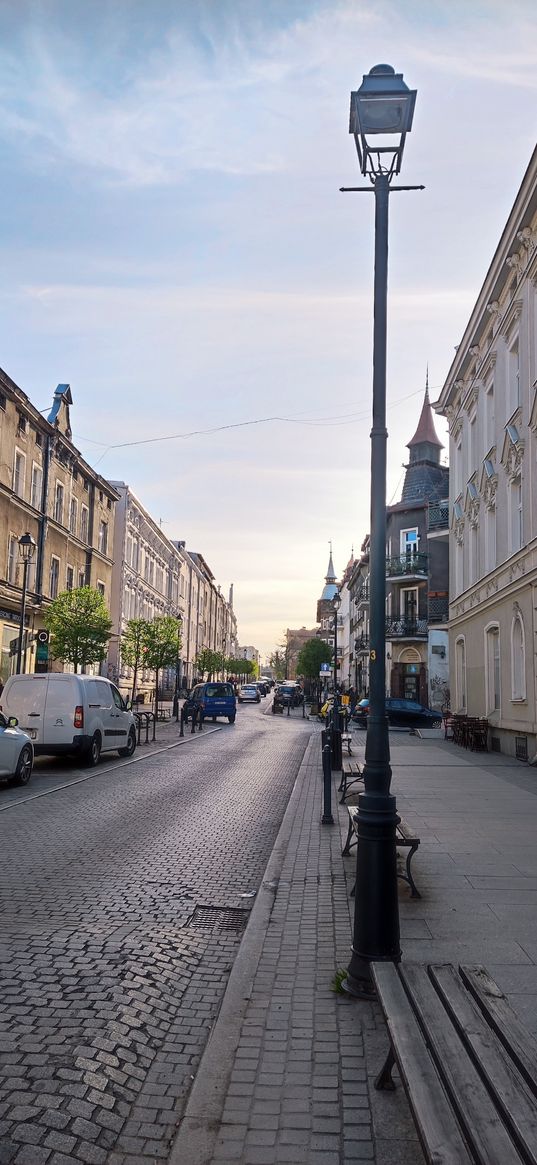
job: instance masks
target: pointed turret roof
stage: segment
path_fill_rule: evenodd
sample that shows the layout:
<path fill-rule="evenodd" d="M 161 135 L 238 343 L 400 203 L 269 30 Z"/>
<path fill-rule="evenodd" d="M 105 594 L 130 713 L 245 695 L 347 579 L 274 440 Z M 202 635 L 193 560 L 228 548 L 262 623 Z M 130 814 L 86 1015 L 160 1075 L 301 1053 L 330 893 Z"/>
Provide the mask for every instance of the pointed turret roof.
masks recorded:
<path fill-rule="evenodd" d="M 407 444 L 408 449 L 418 444 L 426 443 L 435 445 L 439 448 L 444 448 L 443 444 L 439 439 L 436 432 L 434 424 L 433 414 L 429 398 L 428 375 L 427 370 L 426 384 L 424 400 L 417 428 L 413 438 Z"/>
<path fill-rule="evenodd" d="M 330 552 L 328 568 L 325 578 L 325 585 L 321 597 L 321 601 L 326 600 L 332 600 L 338 589 L 337 584 L 337 577 L 334 570 L 332 555 L 332 545 L 330 541 Z"/>

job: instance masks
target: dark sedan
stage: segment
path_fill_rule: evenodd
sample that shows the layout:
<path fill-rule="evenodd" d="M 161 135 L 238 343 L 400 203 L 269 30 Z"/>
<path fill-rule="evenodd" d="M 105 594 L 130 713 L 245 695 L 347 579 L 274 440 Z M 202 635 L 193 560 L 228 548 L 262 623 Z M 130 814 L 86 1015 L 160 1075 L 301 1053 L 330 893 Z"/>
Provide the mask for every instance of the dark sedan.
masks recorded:
<path fill-rule="evenodd" d="M 441 712 L 431 709 L 415 701 L 401 698 L 386 698 L 386 712 L 390 726 L 398 727 L 436 728 L 441 726 L 442 721 Z M 369 699 L 363 699 L 357 705 L 352 719 L 362 727 L 367 727 L 367 722 L 369 711 Z"/>

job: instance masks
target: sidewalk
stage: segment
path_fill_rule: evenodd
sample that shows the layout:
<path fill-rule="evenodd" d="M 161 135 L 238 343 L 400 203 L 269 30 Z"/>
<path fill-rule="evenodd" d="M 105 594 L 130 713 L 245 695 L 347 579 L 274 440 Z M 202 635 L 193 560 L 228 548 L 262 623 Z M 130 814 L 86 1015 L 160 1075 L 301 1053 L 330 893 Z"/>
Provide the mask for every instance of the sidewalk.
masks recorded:
<path fill-rule="evenodd" d="M 220 1013 L 200 1065 L 169 1165 L 332 1165 L 367 1160 L 382 1165 L 421 1165 L 422 1157 L 402 1088 L 379 1094 L 371 1087 L 388 1045 L 378 1004 L 354 1000 L 330 990 L 334 974 L 349 964 L 354 904 L 348 896 L 354 880 L 355 857 L 340 857 L 348 822 L 346 808 L 339 805 L 334 781 L 334 826 L 321 826 L 322 790 L 319 731 L 314 730 L 231 977 Z M 392 786 L 400 812 L 418 831 L 422 841 L 412 867 L 422 900 L 411 900 L 405 883 L 399 882 L 401 941 L 404 960 L 484 962 L 530 1030 L 537 1032 L 537 772 L 500 754 L 471 754 L 431 732 L 419 738 L 391 731 Z M 363 750 L 366 733 L 355 732 L 355 753 Z"/>

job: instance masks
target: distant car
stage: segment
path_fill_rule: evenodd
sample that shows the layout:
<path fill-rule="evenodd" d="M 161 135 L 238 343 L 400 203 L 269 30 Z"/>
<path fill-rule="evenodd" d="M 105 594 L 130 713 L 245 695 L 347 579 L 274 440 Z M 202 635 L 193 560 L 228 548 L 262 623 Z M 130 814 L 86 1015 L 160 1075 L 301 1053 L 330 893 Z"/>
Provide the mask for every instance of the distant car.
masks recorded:
<path fill-rule="evenodd" d="M 442 720 L 440 712 L 423 705 L 416 701 L 399 698 L 386 698 L 386 712 L 390 726 L 399 727 L 436 728 L 441 726 Z M 369 699 L 363 699 L 357 705 L 353 717 L 354 721 L 366 728 L 369 711 Z"/>
<path fill-rule="evenodd" d="M 239 703 L 244 702 L 255 702 L 259 703 L 261 698 L 259 690 L 256 684 L 249 684 L 247 685 L 243 685 L 239 690 L 238 697 Z"/>
<path fill-rule="evenodd" d="M 13 716 L 8 718 L 0 712 L 0 778 L 7 778 L 8 784 L 13 785 L 25 785 L 29 782 L 33 768 L 34 752 L 32 743 L 28 735 L 18 727 L 17 718 Z"/>

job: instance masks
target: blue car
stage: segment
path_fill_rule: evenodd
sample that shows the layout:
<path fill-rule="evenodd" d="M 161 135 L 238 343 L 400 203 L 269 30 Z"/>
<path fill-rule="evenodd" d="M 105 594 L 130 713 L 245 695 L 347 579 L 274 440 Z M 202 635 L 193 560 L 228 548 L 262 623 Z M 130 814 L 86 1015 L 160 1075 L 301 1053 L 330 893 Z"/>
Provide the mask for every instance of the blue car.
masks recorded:
<path fill-rule="evenodd" d="M 226 717 L 230 723 L 234 723 L 236 718 L 236 699 L 232 685 L 226 682 L 215 682 L 200 683 L 194 687 L 185 701 L 182 711 L 183 718 L 186 722 L 193 713 L 201 713 L 203 719 L 211 718 L 214 722 L 219 717 Z"/>

